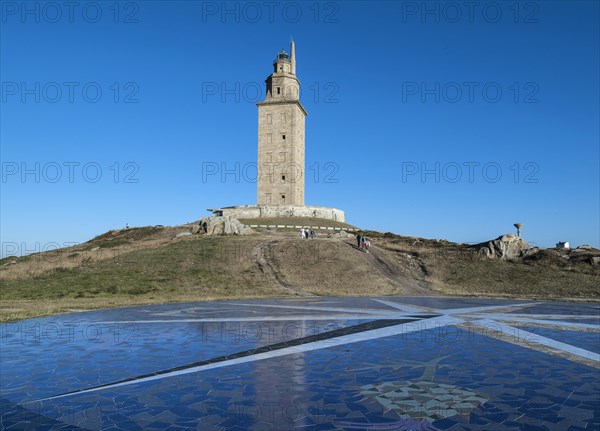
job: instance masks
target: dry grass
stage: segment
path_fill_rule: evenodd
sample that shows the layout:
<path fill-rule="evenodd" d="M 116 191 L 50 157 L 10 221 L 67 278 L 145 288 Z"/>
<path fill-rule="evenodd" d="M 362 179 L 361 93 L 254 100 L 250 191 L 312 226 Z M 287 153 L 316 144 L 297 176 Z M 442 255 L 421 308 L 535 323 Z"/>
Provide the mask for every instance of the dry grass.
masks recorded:
<path fill-rule="evenodd" d="M 133 247 L 121 244 L 120 252 L 109 257 L 104 256 L 90 259 L 64 261 L 68 253 L 63 253 L 54 259 L 45 261 L 41 264 L 34 259 L 21 259 L 18 263 L 3 268 L 0 308 L 0 320 L 5 321 L 60 312 L 74 308 L 97 308 L 139 304 L 274 296 L 289 294 L 260 271 L 253 257 L 253 250 L 263 241 L 258 237 L 239 237 L 215 238 L 196 236 L 173 240 L 170 233 L 168 241 L 160 246 L 160 241 L 150 242 L 148 248 Z"/>
<path fill-rule="evenodd" d="M 529 258 L 517 261 L 508 261 L 486 258 L 479 254 L 476 249 L 470 246 L 440 241 L 396 236 L 388 234 L 387 237 L 381 236 L 379 242 L 382 247 L 400 254 L 411 255 L 426 271 L 433 288 L 439 293 L 454 295 L 517 297 L 576 300 L 580 299 L 596 301 L 600 299 L 600 265 L 591 264 L 590 257 L 600 255 L 596 249 L 586 252 L 560 252 L 553 250 L 543 250 Z"/>
<path fill-rule="evenodd" d="M 510 262 L 483 258 L 467 245 L 371 232 L 367 232 L 373 243 L 372 253 L 367 254 L 354 248 L 354 240 L 320 237 L 314 240 L 301 240 L 295 232 L 269 231 L 246 237 L 208 237 L 197 235 L 173 239 L 177 233 L 187 231 L 190 225 L 170 228 L 145 228 L 111 231 L 79 246 L 22 258 L 8 258 L 0 261 L 0 321 L 8 321 L 75 310 L 161 303 L 299 295 L 357 296 L 362 295 L 426 295 L 434 293 L 453 295 L 498 296 L 599 300 L 600 266 L 591 264 L 591 256 L 598 251 L 566 257 L 558 252 L 546 251 L 524 262 Z"/>
<path fill-rule="evenodd" d="M 133 252 L 144 249 L 154 249 L 170 244 L 177 233 L 189 230 L 189 225 L 175 227 L 157 228 L 151 227 L 135 228 L 109 231 L 85 243 L 74 246 L 46 252 L 33 254 L 22 257 L 8 257 L 0 260 L 0 282 L 4 281 L 26 279 L 61 272 L 107 260 L 114 260 Z"/>

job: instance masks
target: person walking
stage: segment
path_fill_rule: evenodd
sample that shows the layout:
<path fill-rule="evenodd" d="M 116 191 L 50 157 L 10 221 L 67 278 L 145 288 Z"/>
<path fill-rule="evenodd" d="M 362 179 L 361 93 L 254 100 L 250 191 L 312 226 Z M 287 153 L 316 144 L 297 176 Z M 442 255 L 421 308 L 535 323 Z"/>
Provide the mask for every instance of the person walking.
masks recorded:
<path fill-rule="evenodd" d="M 357 234 L 356 238 L 357 240 L 357 248 L 361 249 L 360 248 L 361 244 L 361 238 L 362 238 L 360 234 Z"/>
<path fill-rule="evenodd" d="M 365 248 L 367 253 L 369 253 L 370 244 L 370 240 L 367 238 L 366 237 L 365 244 Z"/>
<path fill-rule="evenodd" d="M 305 231 L 303 227 L 302 227 L 300 231 L 301 235 L 301 238 L 304 239 L 305 237 Z"/>

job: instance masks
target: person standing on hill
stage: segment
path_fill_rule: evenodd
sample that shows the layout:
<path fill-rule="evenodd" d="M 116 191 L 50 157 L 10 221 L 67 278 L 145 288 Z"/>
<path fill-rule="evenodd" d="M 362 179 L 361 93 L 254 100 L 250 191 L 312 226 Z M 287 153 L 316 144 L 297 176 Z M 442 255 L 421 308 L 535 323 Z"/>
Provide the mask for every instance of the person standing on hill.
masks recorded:
<path fill-rule="evenodd" d="M 357 248 L 361 249 L 360 248 L 361 244 L 361 240 L 362 238 L 360 234 L 357 234 L 356 239 L 357 237 Z"/>

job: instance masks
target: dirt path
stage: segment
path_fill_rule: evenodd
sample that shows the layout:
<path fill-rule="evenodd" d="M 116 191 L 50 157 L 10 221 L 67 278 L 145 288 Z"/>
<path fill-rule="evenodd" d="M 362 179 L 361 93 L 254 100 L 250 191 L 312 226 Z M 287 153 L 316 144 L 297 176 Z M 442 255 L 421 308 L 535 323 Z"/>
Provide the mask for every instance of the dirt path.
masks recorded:
<path fill-rule="evenodd" d="M 309 292 L 294 288 L 286 281 L 284 276 L 277 268 L 273 260 L 272 252 L 274 245 L 280 241 L 275 240 L 271 240 L 258 244 L 254 250 L 256 261 L 260 271 L 273 281 L 279 288 L 289 294 L 301 296 L 316 296 Z"/>
<path fill-rule="evenodd" d="M 382 275 L 398 285 L 403 290 L 402 294 L 423 296 L 424 295 L 431 295 L 431 289 L 429 285 L 426 281 L 409 277 L 402 273 L 401 269 L 395 263 L 385 250 L 372 246 L 369 251 L 368 258 L 372 260 L 372 267 Z"/>
<path fill-rule="evenodd" d="M 266 240 L 256 246 L 254 250 L 254 258 L 261 273 L 277 287 L 288 294 L 306 296 L 313 296 L 338 285 L 340 289 L 332 289 L 342 292 L 345 285 L 354 284 L 367 287 L 388 285 L 387 294 L 393 294 L 423 296 L 432 294 L 432 288 L 426 280 L 427 275 L 420 263 L 406 256 L 397 254 L 377 247 L 371 247 L 370 254 L 358 249 L 352 241 L 324 238 L 308 242 L 286 235 L 268 233 Z M 312 260 L 313 253 L 319 253 L 317 260 Z M 293 249 L 297 253 L 284 253 Z M 325 262 L 330 259 L 329 267 Z"/>

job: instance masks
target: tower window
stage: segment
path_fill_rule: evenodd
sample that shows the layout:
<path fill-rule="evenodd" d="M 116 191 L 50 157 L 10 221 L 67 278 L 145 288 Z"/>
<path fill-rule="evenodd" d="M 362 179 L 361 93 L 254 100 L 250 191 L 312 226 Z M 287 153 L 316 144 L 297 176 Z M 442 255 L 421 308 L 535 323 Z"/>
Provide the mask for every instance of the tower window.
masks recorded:
<path fill-rule="evenodd" d="M 286 176 L 284 175 L 282 175 L 281 178 L 284 182 L 286 178 Z"/>
<path fill-rule="evenodd" d="M 271 114 L 267 114 L 267 122 L 268 124 L 272 124 L 272 116 Z"/>
<path fill-rule="evenodd" d="M 277 94 L 280 94 L 281 91 L 279 90 L 281 90 L 280 87 L 277 87 Z"/>
<path fill-rule="evenodd" d="M 286 135 L 284 133 L 282 136 L 283 141 L 284 140 L 286 139 Z"/>
<path fill-rule="evenodd" d="M 282 194 L 281 197 L 282 202 L 285 202 L 285 194 Z"/>

